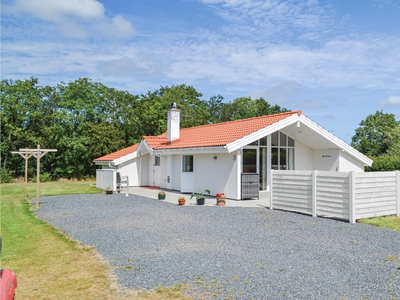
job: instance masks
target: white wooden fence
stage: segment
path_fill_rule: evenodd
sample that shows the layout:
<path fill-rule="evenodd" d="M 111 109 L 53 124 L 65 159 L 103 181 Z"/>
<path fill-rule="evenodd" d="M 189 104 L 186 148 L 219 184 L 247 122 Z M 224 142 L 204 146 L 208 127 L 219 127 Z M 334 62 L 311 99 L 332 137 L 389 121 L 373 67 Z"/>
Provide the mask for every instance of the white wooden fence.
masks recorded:
<path fill-rule="evenodd" d="M 314 171 L 272 171 L 271 199 L 270 206 L 271 209 L 279 209 L 298 212 L 315 216 L 320 216 L 329 217 L 347 220 L 353 224 L 357 219 L 389 215 L 396 215 L 400 216 L 400 171 L 388 172 L 336 172 Z"/>

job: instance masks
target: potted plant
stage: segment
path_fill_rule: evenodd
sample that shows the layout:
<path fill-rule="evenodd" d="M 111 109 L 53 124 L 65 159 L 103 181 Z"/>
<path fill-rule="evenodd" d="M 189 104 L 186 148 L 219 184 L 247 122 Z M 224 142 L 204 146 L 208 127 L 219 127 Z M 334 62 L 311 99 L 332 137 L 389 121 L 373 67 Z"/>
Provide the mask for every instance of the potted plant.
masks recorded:
<path fill-rule="evenodd" d="M 110 187 L 111 186 L 107 185 L 105 190 L 106 192 L 106 194 L 113 194 L 113 192 Z"/>
<path fill-rule="evenodd" d="M 178 204 L 181 205 L 185 205 L 186 200 L 185 197 L 181 196 L 179 197 L 178 198 Z"/>
<path fill-rule="evenodd" d="M 225 206 L 226 202 L 226 199 L 224 193 L 218 193 L 220 194 L 216 194 L 217 202 L 217 206 Z"/>
<path fill-rule="evenodd" d="M 196 197 L 197 205 L 204 205 L 205 203 L 205 199 L 204 195 L 205 193 L 210 194 L 210 190 L 209 189 L 205 189 L 202 193 L 198 192 L 193 192 L 190 198 L 191 200 L 195 195 Z"/>
<path fill-rule="evenodd" d="M 166 193 L 164 191 L 160 191 L 159 193 L 158 191 L 158 199 L 160 200 L 164 200 L 166 197 Z"/>

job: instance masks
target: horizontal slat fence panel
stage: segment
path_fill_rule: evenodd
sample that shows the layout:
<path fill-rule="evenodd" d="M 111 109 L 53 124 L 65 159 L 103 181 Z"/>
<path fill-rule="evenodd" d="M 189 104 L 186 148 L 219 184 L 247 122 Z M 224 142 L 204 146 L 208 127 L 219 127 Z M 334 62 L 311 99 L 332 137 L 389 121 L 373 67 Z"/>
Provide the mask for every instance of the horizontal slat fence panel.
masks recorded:
<path fill-rule="evenodd" d="M 317 172 L 316 191 L 317 215 L 349 220 L 349 178 L 348 173 L 328 172 Z"/>
<path fill-rule="evenodd" d="M 357 219 L 389 215 L 400 215 L 400 171 L 390 172 L 373 172 L 369 173 L 310 171 L 272 171 L 271 199 L 271 208 L 273 208 L 309 214 L 348 220 L 353 222 Z"/>
<path fill-rule="evenodd" d="M 397 185 L 396 172 L 375 172 L 371 173 L 357 173 L 355 180 L 355 210 L 356 218 L 366 218 L 387 215 L 393 215 L 397 213 L 398 194 L 397 190 L 400 188 Z"/>
<path fill-rule="evenodd" d="M 312 172 L 308 171 L 280 171 L 272 176 L 274 192 L 272 201 L 274 208 L 283 210 L 299 212 L 307 214 L 312 214 L 312 204 L 311 200 L 312 192 Z"/>

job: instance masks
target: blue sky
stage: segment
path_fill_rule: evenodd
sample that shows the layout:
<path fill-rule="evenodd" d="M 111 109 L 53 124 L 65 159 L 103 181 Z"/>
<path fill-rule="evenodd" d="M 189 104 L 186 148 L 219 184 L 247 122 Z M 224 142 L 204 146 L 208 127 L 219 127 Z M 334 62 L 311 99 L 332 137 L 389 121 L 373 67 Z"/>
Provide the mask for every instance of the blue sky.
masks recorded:
<path fill-rule="evenodd" d="M 125 1 L 104 0 L 2 0 L 1 49 L 1 79 L 27 79 L 32 76 L 39 78 L 40 85 L 53 85 L 85 77 L 133 94 L 144 94 L 164 86 L 185 84 L 194 86 L 203 96 L 204 101 L 219 93 L 227 102 L 239 97 L 264 98 L 271 104 L 302 111 L 307 116 L 349 144 L 361 121 L 378 110 L 395 115 L 400 120 L 400 0 L 334 0 L 330 1 L 304 0 L 138 0 Z"/>

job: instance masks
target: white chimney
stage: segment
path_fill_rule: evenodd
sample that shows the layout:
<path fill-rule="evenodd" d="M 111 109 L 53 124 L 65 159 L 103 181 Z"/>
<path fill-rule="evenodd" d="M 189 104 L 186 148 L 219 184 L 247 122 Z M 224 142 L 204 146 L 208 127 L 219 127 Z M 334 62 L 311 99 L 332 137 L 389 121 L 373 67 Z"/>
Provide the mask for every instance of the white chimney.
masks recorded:
<path fill-rule="evenodd" d="M 168 141 L 170 142 L 172 141 L 180 138 L 180 110 L 176 109 L 176 104 L 174 101 L 171 105 L 171 109 L 169 110 L 168 111 L 168 127 L 167 131 L 168 135 Z"/>

